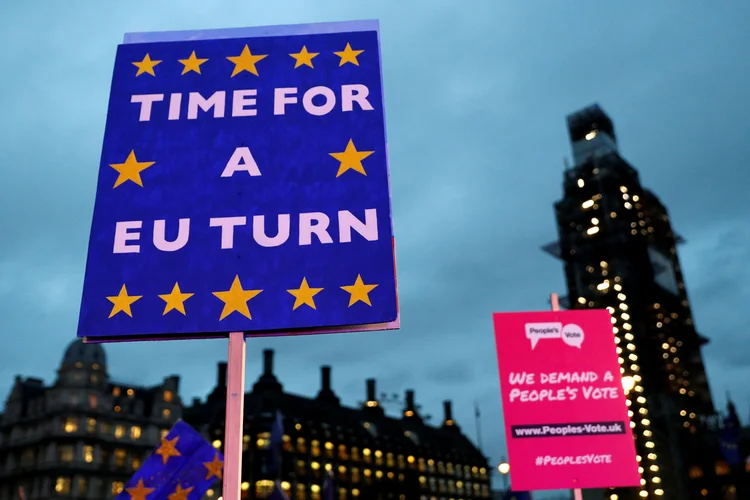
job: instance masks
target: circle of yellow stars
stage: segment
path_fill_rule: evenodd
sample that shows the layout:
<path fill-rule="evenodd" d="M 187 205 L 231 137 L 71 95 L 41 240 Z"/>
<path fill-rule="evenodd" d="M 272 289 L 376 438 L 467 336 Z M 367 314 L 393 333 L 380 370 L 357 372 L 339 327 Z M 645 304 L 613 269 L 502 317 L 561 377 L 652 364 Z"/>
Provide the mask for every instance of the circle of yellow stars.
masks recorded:
<path fill-rule="evenodd" d="M 223 320 L 232 314 L 236 313 L 248 319 L 253 319 L 248 302 L 264 291 L 260 289 L 244 289 L 239 275 L 236 275 L 228 290 L 211 292 L 223 305 L 219 320 Z M 292 306 L 293 311 L 305 306 L 317 311 L 315 296 L 325 289 L 321 287 L 313 287 L 308 283 L 307 278 L 303 277 L 299 287 L 285 290 L 294 298 Z M 360 302 L 372 308 L 370 293 L 380 285 L 365 283 L 361 275 L 357 274 L 353 284 L 338 287 L 349 294 L 348 308 Z M 121 313 L 133 318 L 132 306 L 144 296 L 132 294 L 128 291 L 126 284 L 122 284 L 118 295 L 105 297 L 112 304 L 109 319 Z M 173 311 L 182 315 L 187 316 L 185 302 L 195 294 L 184 292 L 176 281 L 171 292 L 157 295 L 164 303 L 163 316 Z M 160 454 L 165 454 L 177 452 L 175 447 L 169 448 L 163 440 Z M 166 461 L 168 456 L 162 455 Z"/>
<path fill-rule="evenodd" d="M 177 448 L 179 436 L 175 436 L 173 439 L 161 438 L 161 444 L 154 454 L 161 457 L 162 465 L 166 465 L 170 458 L 183 456 Z M 153 487 L 149 487 L 144 484 L 144 479 L 140 478 L 134 486 L 125 489 L 131 500 L 149 500 L 147 497 L 157 489 Z M 206 480 L 213 478 L 222 479 L 224 462 L 220 460 L 218 452 L 216 452 L 213 460 L 209 462 L 203 462 L 206 472 Z M 194 490 L 193 486 L 187 487 L 177 484 L 174 491 L 167 495 L 167 500 L 188 500 L 189 494 Z"/>
<path fill-rule="evenodd" d="M 238 55 L 225 57 L 233 66 L 230 77 L 234 77 L 243 73 L 248 73 L 259 77 L 259 63 L 268 57 L 268 54 L 253 53 L 249 45 L 245 44 Z M 186 58 L 176 60 L 182 65 L 181 76 L 190 73 L 202 74 L 201 66 L 210 60 L 205 57 L 199 57 L 196 51 L 192 51 Z M 161 64 L 163 60 L 152 59 L 151 53 L 146 53 L 142 60 L 131 62 L 136 69 L 135 76 L 140 77 L 144 75 L 156 76 L 157 66 Z M 342 50 L 332 52 L 339 58 L 338 65 L 340 67 L 350 64 L 360 66 L 359 58 L 366 50 L 353 48 L 348 42 Z M 305 44 L 298 52 L 288 54 L 294 61 L 294 70 L 304 66 L 314 68 L 313 58 L 320 56 L 320 52 L 311 52 Z"/>

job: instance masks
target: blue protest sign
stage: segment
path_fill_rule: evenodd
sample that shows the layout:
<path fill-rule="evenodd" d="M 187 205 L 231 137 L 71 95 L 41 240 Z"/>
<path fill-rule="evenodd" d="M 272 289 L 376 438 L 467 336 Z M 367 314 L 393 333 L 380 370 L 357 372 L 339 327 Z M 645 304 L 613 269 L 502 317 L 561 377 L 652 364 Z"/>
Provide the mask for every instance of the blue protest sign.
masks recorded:
<path fill-rule="evenodd" d="M 156 338 L 208 337 L 233 330 L 264 334 L 398 328 L 398 312 L 378 26 L 377 21 L 175 34 L 147 34 L 117 48 L 90 238 L 78 334 L 93 341 Z"/>

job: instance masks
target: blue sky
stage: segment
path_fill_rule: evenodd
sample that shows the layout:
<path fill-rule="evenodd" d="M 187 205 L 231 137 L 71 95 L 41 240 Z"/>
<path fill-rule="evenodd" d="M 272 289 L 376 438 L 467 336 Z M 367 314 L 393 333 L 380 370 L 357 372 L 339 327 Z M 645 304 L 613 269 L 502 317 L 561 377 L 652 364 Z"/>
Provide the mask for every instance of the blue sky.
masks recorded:
<path fill-rule="evenodd" d="M 364 398 L 365 378 L 377 377 L 380 390 L 392 393 L 414 387 L 417 401 L 439 421 L 442 399 L 453 399 L 458 422 L 473 437 L 472 401 L 481 404 L 485 452 L 497 461 L 504 451 L 499 390 L 490 315 L 493 311 L 545 309 L 550 291 L 565 293 L 562 266 L 537 248 L 557 237 L 551 204 L 561 196 L 563 157 L 570 155 L 564 119 L 567 114 L 596 101 L 614 118 L 622 154 L 640 171 L 642 181 L 668 205 L 676 230 L 689 241 L 679 252 L 698 329 L 712 340 L 704 353 L 716 402 L 721 405 L 730 390 L 744 416 L 750 416 L 746 323 L 741 314 L 750 298 L 750 236 L 747 191 L 750 150 L 750 69 L 748 65 L 750 4 L 661 1 L 648 6 L 604 5 L 594 1 L 552 2 L 413 0 L 408 1 L 278 0 L 273 2 L 161 0 L 157 2 L 5 2 L 0 9 L 0 105 L 0 329 L 4 343 L 0 353 L 0 394 L 6 394 L 16 373 L 52 379 L 66 344 L 74 338 L 113 59 L 124 32 L 175 30 L 380 18 L 403 329 L 395 332 L 253 340 L 248 345 L 248 383 L 257 378 L 262 348 L 277 349 L 277 372 L 288 391 L 313 395 L 319 387 L 318 365 L 333 364 L 333 386 L 347 404 Z M 197 341 L 107 346 L 111 375 L 134 383 L 151 384 L 172 373 L 182 374 L 182 398 L 205 395 L 215 383 L 215 363 L 226 357 L 226 341 Z"/>

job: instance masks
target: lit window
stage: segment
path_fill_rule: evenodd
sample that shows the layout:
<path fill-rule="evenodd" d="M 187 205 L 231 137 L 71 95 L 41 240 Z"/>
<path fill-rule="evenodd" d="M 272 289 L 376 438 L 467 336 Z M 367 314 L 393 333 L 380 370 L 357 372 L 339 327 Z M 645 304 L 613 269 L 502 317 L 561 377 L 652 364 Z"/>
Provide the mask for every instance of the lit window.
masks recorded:
<path fill-rule="evenodd" d="M 120 388 L 118 387 L 114 387 L 112 392 L 113 396 L 118 397 L 120 396 L 121 392 Z"/>
<path fill-rule="evenodd" d="M 132 388 L 128 388 L 130 389 L 127 389 L 127 395 L 131 397 L 135 396 L 134 395 L 134 390 Z"/>
<path fill-rule="evenodd" d="M 72 433 L 77 431 L 78 427 L 76 419 L 73 417 L 68 417 L 65 422 L 64 427 L 64 431 L 67 433 Z"/>
<path fill-rule="evenodd" d="M 87 419 L 87 432 L 92 433 L 96 432 L 96 426 L 97 422 L 95 418 L 91 418 Z"/>
<path fill-rule="evenodd" d="M 166 390 L 165 390 L 163 394 L 163 398 L 165 402 L 171 402 L 173 399 L 173 395 L 172 391 Z"/>
<path fill-rule="evenodd" d="M 141 460 L 139 457 L 135 456 L 132 459 L 132 466 L 133 470 L 137 470 L 140 468 L 141 464 Z"/>
<path fill-rule="evenodd" d="M 115 452 L 115 465 L 118 467 L 124 467 L 126 462 L 126 454 L 125 450 L 121 449 L 116 449 Z"/>
<path fill-rule="evenodd" d="M 73 461 L 74 455 L 74 450 L 72 446 L 62 446 L 60 449 L 60 460 L 63 462 L 69 462 Z"/>
<path fill-rule="evenodd" d="M 119 439 L 123 437 L 125 433 L 124 426 L 120 425 L 116 425 L 115 428 L 114 436 Z"/>
<path fill-rule="evenodd" d="M 130 435 L 132 439 L 136 440 L 140 438 L 141 436 L 141 428 L 138 426 L 132 426 L 130 430 Z"/>
<path fill-rule="evenodd" d="M 111 492 L 112 496 L 115 496 L 119 494 L 123 491 L 124 487 L 124 483 L 120 481 L 113 481 L 111 485 Z"/>
<path fill-rule="evenodd" d="M 582 188 L 585 184 L 584 180 L 579 178 L 577 181 L 578 186 Z"/>
<path fill-rule="evenodd" d="M 166 438 L 167 434 L 168 436 L 169 430 L 167 429 L 162 429 L 160 432 L 160 437 L 162 438 Z"/>
<path fill-rule="evenodd" d="M 58 477 L 55 484 L 55 492 L 62 494 L 69 494 L 71 489 L 71 482 L 70 478 L 64 477 Z"/>
<path fill-rule="evenodd" d="M 98 404 L 97 396 L 92 394 L 88 396 L 89 404 L 91 409 L 96 409 Z"/>
<path fill-rule="evenodd" d="M 92 463 L 94 459 L 94 450 L 93 446 L 89 445 L 85 445 L 83 448 L 83 455 L 85 462 L 90 463 Z"/>
<path fill-rule="evenodd" d="M 162 414 L 164 419 L 169 419 L 171 415 L 171 411 L 170 410 L 165 408 L 165 409 L 162 410 Z"/>

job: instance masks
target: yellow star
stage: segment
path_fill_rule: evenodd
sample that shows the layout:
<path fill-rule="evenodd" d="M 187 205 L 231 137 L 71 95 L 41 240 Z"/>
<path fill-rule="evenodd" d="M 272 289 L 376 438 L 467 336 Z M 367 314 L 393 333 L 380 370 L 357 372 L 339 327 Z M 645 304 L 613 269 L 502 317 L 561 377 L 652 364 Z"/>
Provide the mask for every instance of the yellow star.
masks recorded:
<path fill-rule="evenodd" d="M 189 493 L 195 488 L 192 486 L 184 489 L 178 484 L 174 492 L 167 496 L 168 500 L 187 500 Z"/>
<path fill-rule="evenodd" d="M 143 483 L 143 479 L 140 479 L 135 487 L 127 488 L 126 491 L 130 496 L 130 500 L 146 500 L 147 496 L 155 490 L 155 488 L 150 488 L 146 487 Z"/>
<path fill-rule="evenodd" d="M 313 309 L 316 309 L 313 297 L 324 289 L 322 288 L 310 288 L 304 276 L 299 288 L 287 290 L 289 293 L 295 297 L 295 302 L 293 308 L 295 310 L 302 305 L 305 304 L 309 306 Z"/>
<path fill-rule="evenodd" d="M 206 58 L 202 58 L 204 59 L 197 58 L 195 51 L 193 51 L 188 59 L 184 59 L 178 60 L 184 67 L 181 74 L 183 75 L 191 71 L 195 71 L 196 73 L 201 74 L 200 67 L 203 63 L 207 62 L 209 60 Z"/>
<path fill-rule="evenodd" d="M 204 462 L 203 464 L 207 469 L 206 481 L 214 476 L 222 480 L 222 471 L 224 463 L 223 461 L 219 460 L 219 455 L 217 451 L 215 457 L 212 462 Z"/>
<path fill-rule="evenodd" d="M 136 66 L 138 69 L 136 76 L 137 77 L 145 73 L 155 76 L 154 67 L 162 62 L 161 60 L 151 60 L 150 55 L 146 54 L 143 60 L 139 62 L 133 62 L 132 64 Z"/>
<path fill-rule="evenodd" d="M 131 150 L 125 162 L 117 164 L 110 164 L 109 166 L 116 170 L 119 174 L 117 179 L 114 184 L 113 189 L 129 180 L 141 187 L 144 187 L 139 173 L 155 164 L 155 162 L 138 162 L 134 150 Z"/>
<path fill-rule="evenodd" d="M 334 153 L 330 153 L 328 154 L 340 162 L 340 165 L 336 177 L 338 177 L 348 170 L 353 170 L 367 176 L 366 172 L 361 161 L 368 157 L 374 153 L 374 151 L 358 151 L 354 145 L 352 140 L 350 139 L 344 152 Z"/>
<path fill-rule="evenodd" d="M 156 455 L 160 455 L 162 457 L 163 465 L 165 465 L 170 457 L 178 457 L 182 455 L 176 448 L 177 441 L 179 440 L 179 436 L 175 436 L 172 440 L 167 440 L 165 437 L 161 438 L 161 445 L 155 452 Z"/>
<path fill-rule="evenodd" d="M 356 57 L 365 51 L 363 50 L 353 50 L 348 42 L 344 50 L 339 52 L 334 52 L 334 54 L 340 57 L 340 61 L 339 65 L 340 67 L 347 63 L 351 63 L 355 65 L 359 66 L 359 63 Z"/>
<path fill-rule="evenodd" d="M 356 303 L 361 301 L 370 306 L 372 305 L 368 294 L 379 285 L 375 284 L 371 285 L 365 285 L 359 273 L 354 284 L 350 286 L 342 286 L 341 288 L 349 293 L 350 293 L 349 307 Z"/>
<path fill-rule="evenodd" d="M 310 66 L 308 67 L 313 68 L 312 59 L 320 53 L 309 53 L 304 45 L 299 53 L 295 53 L 289 54 L 291 57 L 295 58 L 296 62 L 294 67 L 295 69 L 303 65 Z"/>
<path fill-rule="evenodd" d="M 246 44 L 240 55 L 227 57 L 228 60 L 235 64 L 231 77 L 235 76 L 243 71 L 247 71 L 259 77 L 255 64 L 261 60 L 267 57 L 267 55 L 253 55 Z"/>
<path fill-rule="evenodd" d="M 117 296 L 108 296 L 107 298 L 113 305 L 113 306 L 108 318 L 112 318 L 116 313 L 123 312 L 132 318 L 131 305 L 141 298 L 143 296 L 129 296 L 125 284 L 123 284 L 119 293 Z"/>
<path fill-rule="evenodd" d="M 186 314 L 184 304 L 186 300 L 194 295 L 193 293 L 182 293 L 177 282 L 176 282 L 172 290 L 169 294 L 157 295 L 166 302 L 166 304 L 163 315 L 165 315 L 172 310 L 176 310 L 184 315 Z"/>
<path fill-rule="evenodd" d="M 222 320 L 235 311 L 249 319 L 252 319 L 247 303 L 247 301 L 253 298 L 262 292 L 262 290 L 243 290 L 238 274 L 232 284 L 230 290 L 219 292 L 212 292 L 215 296 L 224 302 L 224 306 L 220 318 Z"/>

